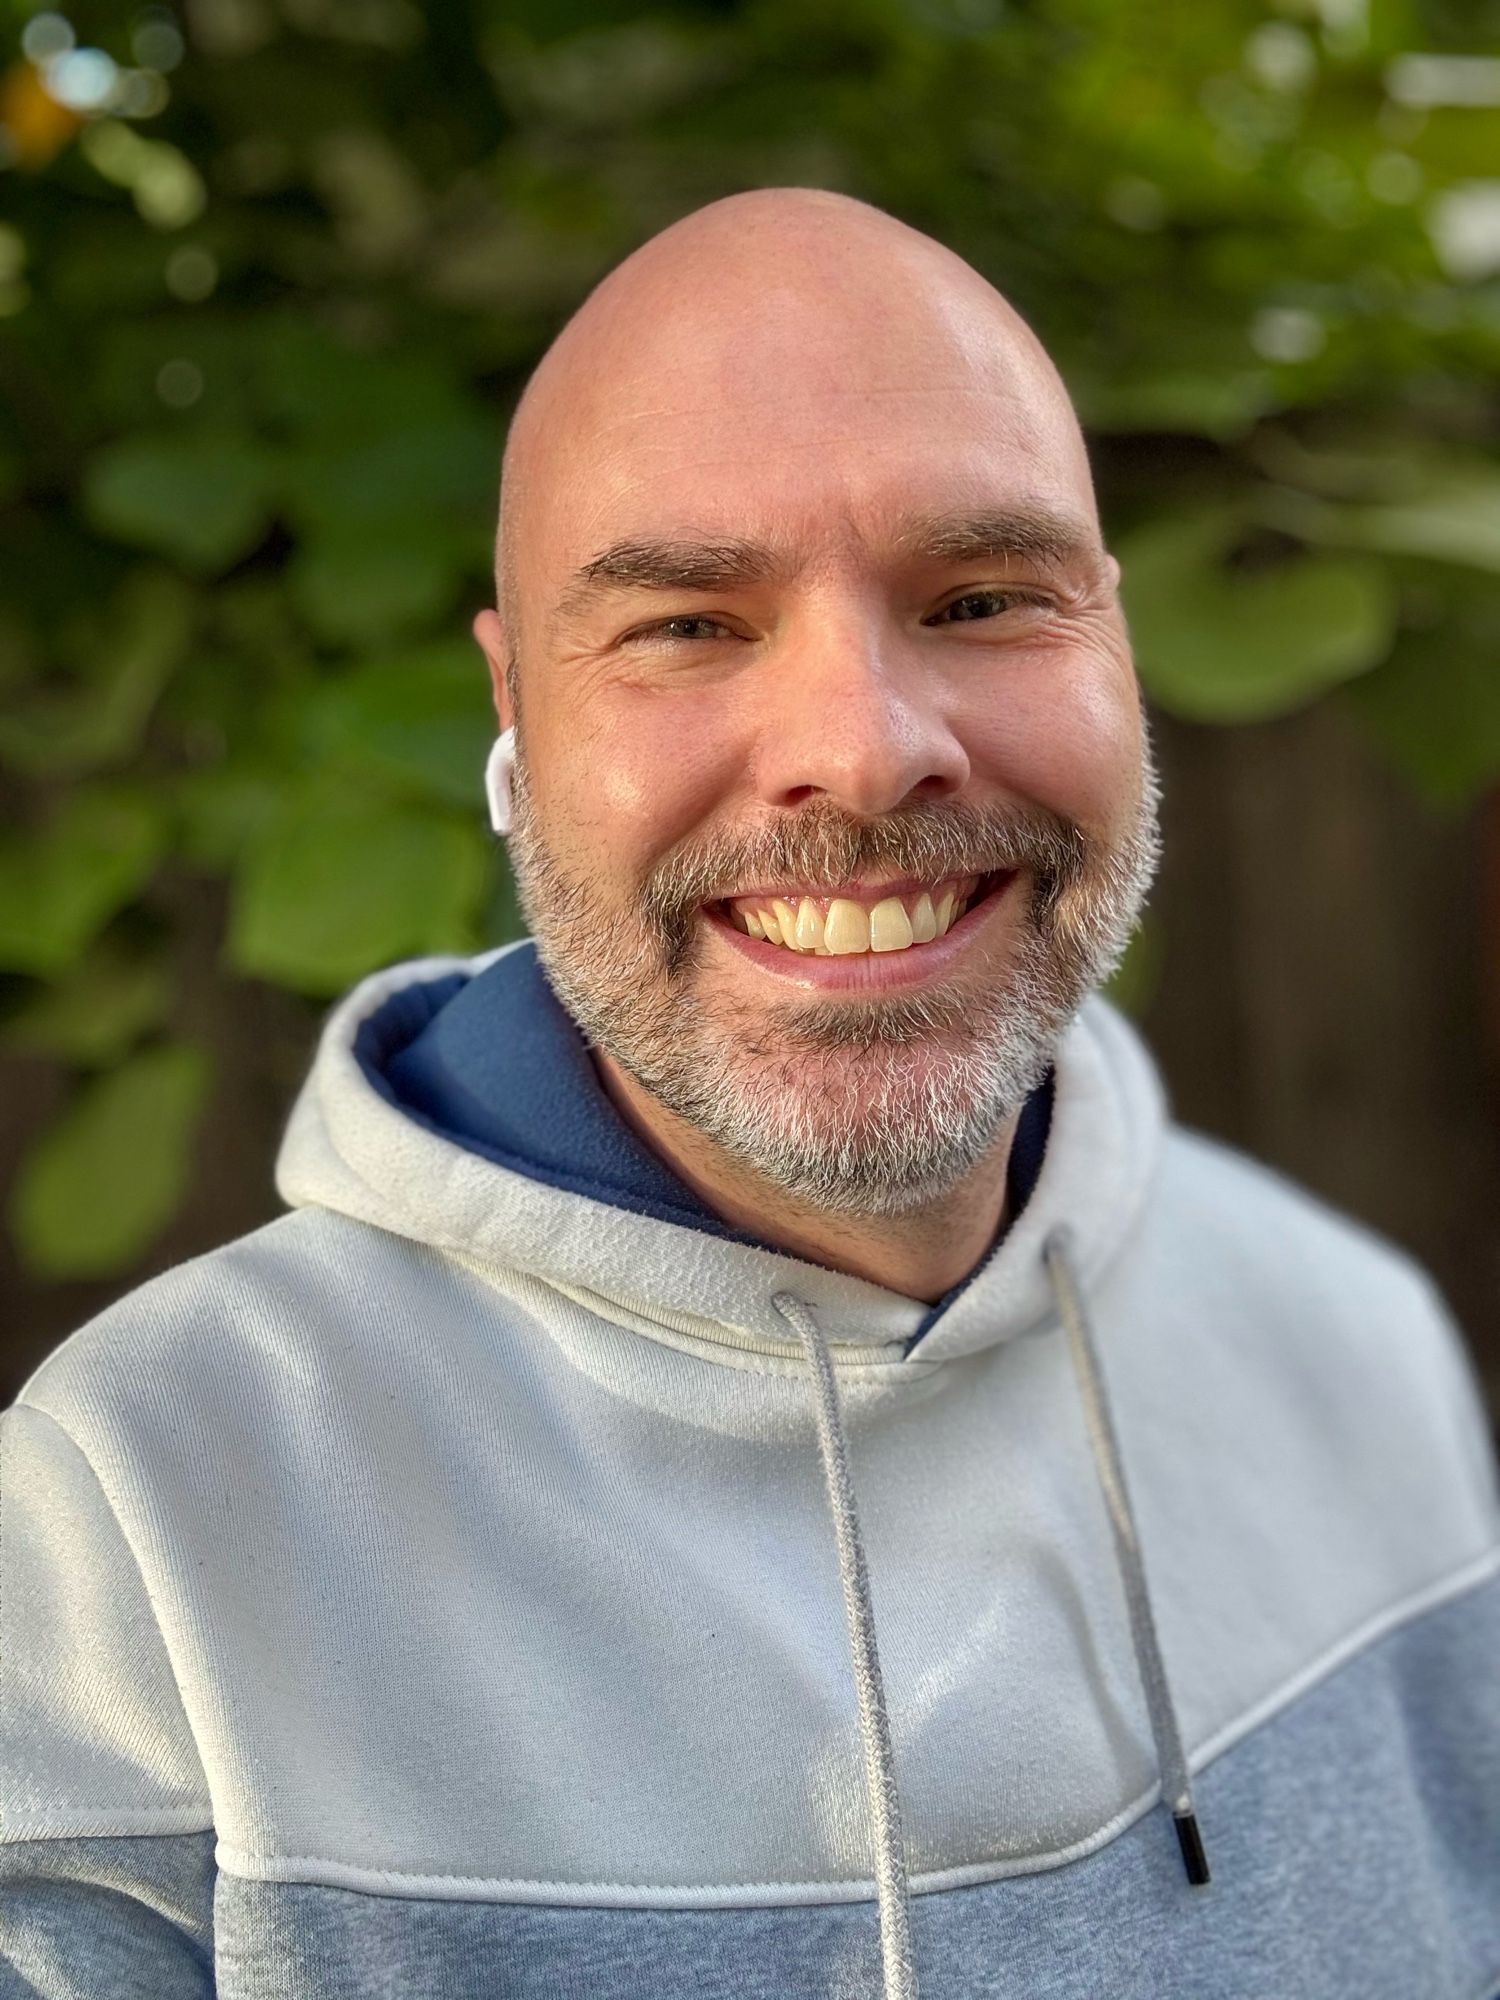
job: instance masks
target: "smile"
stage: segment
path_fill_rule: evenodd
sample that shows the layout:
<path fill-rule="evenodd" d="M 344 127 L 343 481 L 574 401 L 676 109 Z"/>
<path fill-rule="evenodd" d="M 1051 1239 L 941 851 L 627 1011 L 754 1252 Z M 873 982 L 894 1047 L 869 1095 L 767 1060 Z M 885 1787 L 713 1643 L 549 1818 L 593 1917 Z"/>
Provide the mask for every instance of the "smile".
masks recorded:
<path fill-rule="evenodd" d="M 722 900 L 715 908 L 737 932 L 796 953 L 825 958 L 907 952 L 941 940 L 966 912 L 1009 881 L 1013 870 L 986 875 L 966 874 L 942 878 L 929 884 L 851 886 L 842 894 L 816 894 L 795 889 L 755 892 Z"/>

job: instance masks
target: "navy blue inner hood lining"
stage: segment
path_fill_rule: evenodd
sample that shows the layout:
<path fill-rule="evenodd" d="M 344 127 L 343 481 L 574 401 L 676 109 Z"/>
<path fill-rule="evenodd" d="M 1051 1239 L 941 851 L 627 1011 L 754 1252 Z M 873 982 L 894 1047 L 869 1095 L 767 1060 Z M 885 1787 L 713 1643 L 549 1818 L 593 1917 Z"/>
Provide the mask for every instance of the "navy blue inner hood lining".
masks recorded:
<path fill-rule="evenodd" d="M 786 1255 L 783 1248 L 725 1223 L 622 1121 L 600 1082 L 582 1036 L 554 994 L 529 940 L 476 974 L 452 973 L 398 989 L 358 1027 L 353 1051 L 371 1085 L 391 1104 L 432 1132 L 512 1171 L 553 1187 L 737 1243 Z M 1051 1119 L 1054 1079 L 1051 1069 L 1022 1108 L 1007 1167 L 1008 1217 L 1013 1222 L 1029 1197 L 1041 1169 Z M 908 1344 L 909 1353 L 987 1263 L 1006 1233 L 1003 1229 L 979 1265 L 931 1307 Z"/>

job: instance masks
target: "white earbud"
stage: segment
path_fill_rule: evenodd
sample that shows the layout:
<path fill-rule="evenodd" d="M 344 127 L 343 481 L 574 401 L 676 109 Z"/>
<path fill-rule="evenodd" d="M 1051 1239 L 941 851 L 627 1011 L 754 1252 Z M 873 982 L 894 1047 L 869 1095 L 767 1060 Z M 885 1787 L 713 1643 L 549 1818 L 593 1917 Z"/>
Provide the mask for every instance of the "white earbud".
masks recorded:
<path fill-rule="evenodd" d="M 498 835 L 508 835 L 512 820 L 511 774 L 515 759 L 515 732 L 513 726 L 507 728 L 497 737 L 486 762 L 484 779 L 492 826 Z"/>

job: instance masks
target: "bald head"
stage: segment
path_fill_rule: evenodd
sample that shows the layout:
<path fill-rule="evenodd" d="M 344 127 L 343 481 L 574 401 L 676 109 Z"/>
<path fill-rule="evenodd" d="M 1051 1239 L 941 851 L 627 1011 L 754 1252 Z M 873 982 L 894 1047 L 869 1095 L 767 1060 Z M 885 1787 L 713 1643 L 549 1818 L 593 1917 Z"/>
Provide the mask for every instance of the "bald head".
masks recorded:
<path fill-rule="evenodd" d="M 1086 450 L 1064 385 L 1034 333 L 988 281 L 954 253 L 875 207 L 838 193 L 786 187 L 736 194 L 699 209 L 651 238 L 600 283 L 559 333 L 531 377 L 511 423 L 504 456 L 496 584 L 512 657 L 525 647 L 552 607 L 527 586 L 561 545 L 575 552 L 636 479 L 669 473 L 672 454 L 696 450 L 722 464 L 729 480 L 737 452 L 751 462 L 767 451 L 833 453 L 845 427 L 866 431 L 897 398 L 970 396 L 1019 451 L 1044 463 L 1079 515 L 1097 528 Z"/>

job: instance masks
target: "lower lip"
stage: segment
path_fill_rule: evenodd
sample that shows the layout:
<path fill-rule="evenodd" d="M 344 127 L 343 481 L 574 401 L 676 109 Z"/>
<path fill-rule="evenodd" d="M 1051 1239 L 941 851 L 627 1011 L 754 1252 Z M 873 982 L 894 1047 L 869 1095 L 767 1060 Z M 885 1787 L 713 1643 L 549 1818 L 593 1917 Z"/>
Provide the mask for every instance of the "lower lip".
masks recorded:
<path fill-rule="evenodd" d="M 819 956 L 754 938 L 738 930 L 717 910 L 705 911 L 708 923 L 735 949 L 760 968 L 804 989 L 853 993 L 887 992 L 916 985 L 951 968 L 998 910 L 1010 903 L 1016 870 L 1004 876 L 939 939 L 902 950 Z"/>

